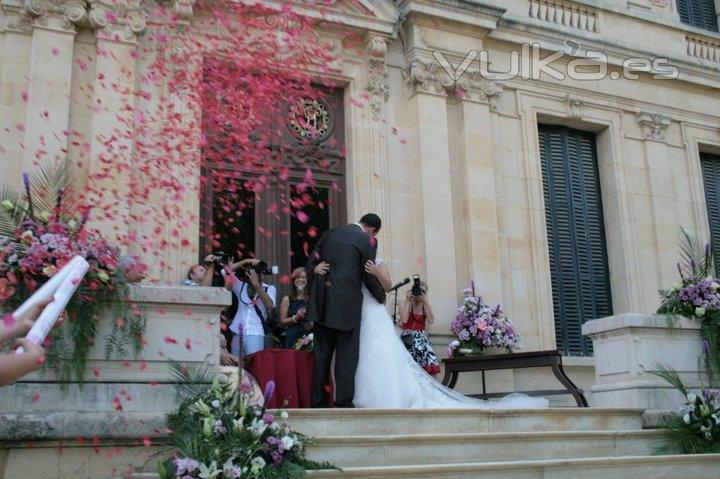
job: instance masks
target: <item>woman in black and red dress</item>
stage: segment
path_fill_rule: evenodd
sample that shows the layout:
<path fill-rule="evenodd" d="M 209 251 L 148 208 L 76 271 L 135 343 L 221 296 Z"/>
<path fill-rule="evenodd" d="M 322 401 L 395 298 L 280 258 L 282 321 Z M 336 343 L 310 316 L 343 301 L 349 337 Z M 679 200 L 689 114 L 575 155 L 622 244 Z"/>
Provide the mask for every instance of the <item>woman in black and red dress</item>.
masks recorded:
<path fill-rule="evenodd" d="M 427 285 L 421 281 L 421 295 L 417 296 L 413 295 L 411 291 L 407 292 L 406 299 L 400 307 L 400 320 L 403 331 L 401 337 L 403 342 L 415 361 L 429 374 L 436 375 L 441 371 L 438 359 L 432 348 L 427 331 L 425 326 L 434 323 L 434 315 L 431 307 L 427 300 Z"/>

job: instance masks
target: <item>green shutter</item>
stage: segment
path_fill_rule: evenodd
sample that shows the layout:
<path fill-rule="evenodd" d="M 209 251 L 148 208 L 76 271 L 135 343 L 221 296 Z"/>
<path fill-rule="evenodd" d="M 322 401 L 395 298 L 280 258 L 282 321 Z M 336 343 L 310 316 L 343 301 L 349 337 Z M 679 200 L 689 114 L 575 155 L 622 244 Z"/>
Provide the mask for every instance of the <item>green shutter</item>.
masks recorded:
<path fill-rule="evenodd" d="M 686 24 L 699 28 L 712 31 L 718 31 L 717 17 L 714 0 L 677 0 L 676 5 L 681 21 Z"/>
<path fill-rule="evenodd" d="M 719 258 L 720 260 L 720 155 L 700 154 L 707 210 L 709 224 L 711 244 L 713 245 L 713 254 L 716 258 L 716 264 L 720 264 Z M 720 275 L 720 270 L 715 272 Z"/>
<path fill-rule="evenodd" d="M 592 355 L 592 342 L 581 334 L 581 326 L 586 321 L 612 314 L 611 299 L 601 197 L 594 134 L 557 126 L 539 125 L 540 151 L 551 276 L 557 347 L 568 355 Z"/>

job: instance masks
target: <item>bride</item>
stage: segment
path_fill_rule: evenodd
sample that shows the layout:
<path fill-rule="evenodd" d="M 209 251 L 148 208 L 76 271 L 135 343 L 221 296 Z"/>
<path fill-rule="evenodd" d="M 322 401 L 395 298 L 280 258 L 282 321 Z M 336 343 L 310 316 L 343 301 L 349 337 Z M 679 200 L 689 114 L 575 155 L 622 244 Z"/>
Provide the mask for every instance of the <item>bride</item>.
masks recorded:
<path fill-rule="evenodd" d="M 543 398 L 533 398 L 518 394 L 512 394 L 496 402 L 485 401 L 468 397 L 442 385 L 424 371 L 414 360 L 397 335 L 392 321 L 383 304 L 378 302 L 363 286 L 363 296 L 359 359 L 355 377 L 355 393 L 353 402 L 356 408 L 547 408 L 549 402 Z M 374 276 L 382 285 L 386 291 L 392 287 L 388 268 L 379 259 L 375 263 L 368 261 L 365 266 L 366 272 Z"/>

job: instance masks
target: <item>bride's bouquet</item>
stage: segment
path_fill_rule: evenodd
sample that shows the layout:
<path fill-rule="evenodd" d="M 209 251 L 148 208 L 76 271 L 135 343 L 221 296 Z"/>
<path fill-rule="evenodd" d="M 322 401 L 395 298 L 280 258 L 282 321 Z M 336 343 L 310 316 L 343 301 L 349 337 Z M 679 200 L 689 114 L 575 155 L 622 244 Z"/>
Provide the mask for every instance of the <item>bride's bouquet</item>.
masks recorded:
<path fill-rule="evenodd" d="M 508 352 L 512 352 L 512 348 L 518 344 L 520 337 L 515 331 L 511 321 L 504 313 L 499 305 L 492 307 L 486 304 L 480 296 L 475 296 L 472 289 L 463 290 L 464 297 L 463 302 L 458 311 L 455 319 L 450 326 L 451 332 L 458 337 L 448 345 L 447 353 L 450 358 L 459 353 L 467 355 L 480 354 L 489 347 L 505 348 Z"/>

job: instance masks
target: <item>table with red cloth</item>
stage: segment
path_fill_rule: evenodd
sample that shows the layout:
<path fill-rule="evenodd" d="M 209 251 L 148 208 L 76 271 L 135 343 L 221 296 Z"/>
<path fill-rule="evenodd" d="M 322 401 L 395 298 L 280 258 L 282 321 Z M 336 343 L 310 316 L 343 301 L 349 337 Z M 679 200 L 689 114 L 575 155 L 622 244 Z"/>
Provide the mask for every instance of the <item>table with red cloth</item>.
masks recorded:
<path fill-rule="evenodd" d="M 275 383 L 275 391 L 273 397 L 265 406 L 269 408 L 311 408 L 311 394 L 314 366 L 314 353 L 290 349 L 274 349 L 270 348 L 259 351 L 244 358 L 244 367 L 256 380 L 263 391 L 267 383 L 272 379 Z"/>

